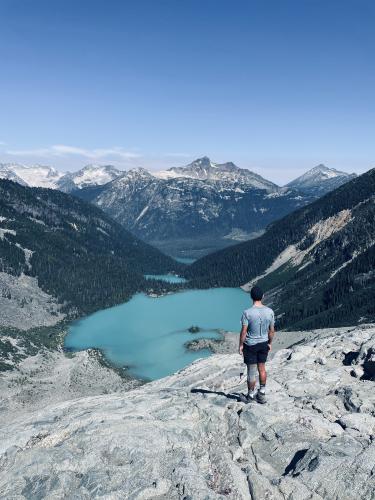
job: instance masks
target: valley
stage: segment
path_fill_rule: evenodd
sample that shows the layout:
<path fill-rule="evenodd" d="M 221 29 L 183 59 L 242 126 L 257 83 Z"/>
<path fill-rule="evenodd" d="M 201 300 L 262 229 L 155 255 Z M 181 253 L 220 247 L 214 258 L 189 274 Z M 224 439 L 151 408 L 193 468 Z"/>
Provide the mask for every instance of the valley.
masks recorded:
<path fill-rule="evenodd" d="M 117 498 L 118 491 L 137 491 L 141 498 L 213 497 L 252 498 L 307 498 L 319 491 L 320 498 L 334 498 L 347 492 L 348 480 L 354 493 L 346 498 L 367 498 L 373 488 L 374 384 L 374 192 L 375 170 L 371 170 L 274 222 L 249 241 L 227 247 L 196 260 L 185 245 L 171 258 L 137 237 L 95 205 L 55 189 L 31 188 L 9 180 L 0 181 L 0 280 L 1 294 L 0 377 L 1 491 L 40 498 L 65 495 L 81 498 L 108 495 Z M 241 312 L 250 305 L 248 290 L 255 281 L 266 289 L 265 302 L 275 308 L 277 336 L 269 359 L 268 405 L 244 404 L 244 364 L 237 352 Z M 326 480 L 328 464 L 332 464 L 336 482 Z M 232 228 L 232 235 L 245 233 Z"/>
<path fill-rule="evenodd" d="M 0 500 L 375 500 L 375 234 L 374 93 L 375 1 L 344 1 L 92 0 L 0 0 L 1 31 L 0 128 Z"/>
<path fill-rule="evenodd" d="M 70 331 L 85 331 L 86 324 L 90 324 L 89 336 L 73 334 L 67 338 L 79 340 L 66 346 L 76 349 L 101 348 L 108 359 L 117 366 L 132 367 L 132 357 L 121 358 L 121 352 L 126 352 L 128 337 L 142 339 L 140 332 L 148 331 L 148 324 L 137 325 L 138 319 L 157 318 L 157 326 L 167 343 L 173 331 L 183 331 L 174 348 L 165 347 L 167 357 L 162 364 L 165 372 L 133 370 L 140 377 L 159 377 L 158 373 L 168 374 L 193 359 L 193 354 L 185 351 L 186 332 L 190 325 L 186 313 L 202 330 L 202 338 L 218 335 L 214 332 L 237 329 L 239 313 L 232 310 L 215 323 L 216 307 L 209 298 L 218 292 L 224 312 L 233 305 L 230 293 L 238 294 L 238 303 L 249 302 L 248 297 L 238 287 L 248 291 L 251 284 L 257 282 L 266 290 L 266 300 L 276 311 L 278 328 L 305 329 L 375 321 L 373 302 L 366 299 L 373 296 L 374 190 L 374 170 L 349 181 L 316 201 L 271 224 L 265 231 L 250 241 L 235 245 L 196 260 L 181 246 L 183 256 L 172 259 L 136 237 L 93 205 L 60 191 L 31 188 L 7 180 L 1 181 L 0 225 L 2 250 L 0 280 L 1 290 L 0 303 L 4 311 L 0 320 L 3 329 L 18 332 L 63 325 L 65 333 L 76 319 L 88 316 Z M 207 166 L 204 159 L 187 168 L 177 169 L 158 174 L 161 179 L 176 179 L 184 183 L 201 176 L 228 179 L 250 176 L 251 182 L 261 183 L 263 179 L 241 171 L 231 164 Z M 90 322 L 92 317 L 112 325 L 97 332 Z M 2 351 L 17 354 L 16 346 L 2 343 Z M 169 307 L 176 326 L 166 327 Z M 175 366 L 171 352 L 177 348 L 181 360 Z M 278 187 L 266 182 L 263 187 L 277 193 Z M 132 333 L 126 335 L 124 347 L 119 348 L 129 327 Z M 130 177 L 139 180 L 137 173 L 129 172 Z M 199 316 L 199 303 L 206 317 Z M 142 177 L 149 179 L 151 174 L 143 172 Z M 355 291 L 355 302 L 351 297 L 350 290 Z M 180 178 L 181 172 L 192 179 Z M 131 347 L 130 351 L 136 354 L 138 349 Z M 9 357 L 2 362 L 6 368 Z"/>
<path fill-rule="evenodd" d="M 350 174 L 319 165 L 285 186 L 280 186 L 247 169 L 238 167 L 232 162 L 214 163 L 207 157 L 202 157 L 183 167 L 175 167 L 161 171 L 149 171 L 143 168 L 136 168 L 124 172 L 110 165 L 88 165 L 76 172 L 63 174 L 50 167 L 0 164 L 0 177 L 8 178 L 25 185 L 39 185 L 67 192 L 95 204 L 135 235 L 169 255 L 199 258 L 216 250 L 259 236 L 269 224 L 354 178 L 356 174 Z"/>
<path fill-rule="evenodd" d="M 1 303 L 9 316 L 14 309 L 14 322 L 2 315 L 2 326 L 19 326 L 18 320 L 22 318 L 26 327 L 56 323 L 64 317 L 72 318 L 128 300 L 136 292 L 151 290 L 162 292 L 167 284 L 144 279 L 144 274 L 160 274 L 168 272 L 178 272 L 184 265 L 167 256 L 135 237 L 97 208 L 62 192 L 38 188 L 29 188 L 7 180 L 0 180 L 0 242 L 1 256 L 0 265 Z M 22 312 L 18 319 L 17 310 Z"/>

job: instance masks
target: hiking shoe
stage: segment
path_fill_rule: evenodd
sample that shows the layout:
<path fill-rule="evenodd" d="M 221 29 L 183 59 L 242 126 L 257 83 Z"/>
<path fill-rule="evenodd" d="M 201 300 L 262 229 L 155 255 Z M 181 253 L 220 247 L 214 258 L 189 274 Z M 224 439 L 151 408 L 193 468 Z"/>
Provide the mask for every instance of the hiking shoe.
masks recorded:
<path fill-rule="evenodd" d="M 251 396 L 252 395 L 248 394 L 246 396 L 246 403 L 250 403 L 255 401 L 255 395 Z"/>
<path fill-rule="evenodd" d="M 249 394 L 245 395 L 244 394 L 240 394 L 238 398 L 238 401 L 247 404 L 252 402 L 255 401 L 255 396 L 251 397 Z"/>
<path fill-rule="evenodd" d="M 261 404 L 265 404 L 266 402 L 266 396 L 265 394 L 260 392 L 261 391 L 258 391 L 256 397 L 257 402 Z"/>

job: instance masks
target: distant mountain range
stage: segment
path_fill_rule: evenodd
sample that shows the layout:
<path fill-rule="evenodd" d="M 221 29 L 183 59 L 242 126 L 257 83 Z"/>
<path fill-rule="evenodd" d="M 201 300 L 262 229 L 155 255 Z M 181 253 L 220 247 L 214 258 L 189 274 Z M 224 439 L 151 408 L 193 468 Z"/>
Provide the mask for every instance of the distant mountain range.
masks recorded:
<path fill-rule="evenodd" d="M 0 163 L 0 179 L 6 179 L 11 180 L 25 186 L 34 187 L 42 187 L 56 189 L 58 188 L 59 182 L 64 176 L 64 174 L 49 166 L 37 165 L 33 165 L 29 166 L 25 165 L 9 163 Z"/>
<path fill-rule="evenodd" d="M 97 190 L 83 190 L 77 195 L 81 196 L 94 195 L 88 199 L 100 207 L 137 236 L 169 253 L 176 254 L 180 248 L 189 248 L 192 253 L 206 252 L 219 247 L 226 246 L 236 240 L 247 239 L 265 228 L 270 222 L 304 204 L 312 199 L 288 188 L 281 188 L 257 175 L 247 170 L 239 169 L 232 164 L 213 165 L 208 158 L 203 158 L 185 167 L 154 174 L 142 169 L 131 170 Z"/>
<path fill-rule="evenodd" d="M 56 190 L 26 187 L 7 180 L 0 180 L 0 326 L 13 326 L 23 329 L 38 326 L 55 324 L 67 315 L 72 317 L 123 302 L 139 291 L 145 291 L 157 287 L 157 283 L 145 280 L 143 274 L 157 274 L 178 270 L 181 265 L 131 234 L 96 207 L 74 197 Z"/>
<path fill-rule="evenodd" d="M 313 328 L 375 321 L 375 168 L 352 180 L 314 202 L 273 223 L 261 237 L 220 251 L 204 257 L 187 268 L 185 273 L 190 282 L 190 286 L 199 288 L 244 285 L 248 290 L 255 282 L 267 290 L 267 299 L 276 310 L 278 327 L 298 329 Z"/>
<path fill-rule="evenodd" d="M 155 173 L 139 168 L 123 172 L 112 166 L 88 165 L 77 172 L 62 174 L 51 168 L 39 165 L 28 167 L 20 165 L 0 164 L 0 177 L 8 178 L 25 185 L 41 185 L 73 194 L 97 205 L 137 236 L 168 253 L 177 255 L 180 251 L 198 256 L 260 234 L 271 222 L 312 201 L 326 192 L 339 186 L 355 176 L 319 165 L 286 186 L 280 187 L 249 170 L 240 168 L 231 162 L 221 164 L 215 163 L 203 156 L 184 167 L 176 167 Z"/>
<path fill-rule="evenodd" d="M 112 165 L 98 165 L 90 164 L 75 172 L 62 173 L 50 166 L 38 165 L 26 165 L 7 163 L 0 163 L 0 179 L 7 179 L 29 187 L 42 187 L 61 190 L 68 193 L 73 191 L 90 187 L 99 186 L 107 183 L 124 173 Z"/>

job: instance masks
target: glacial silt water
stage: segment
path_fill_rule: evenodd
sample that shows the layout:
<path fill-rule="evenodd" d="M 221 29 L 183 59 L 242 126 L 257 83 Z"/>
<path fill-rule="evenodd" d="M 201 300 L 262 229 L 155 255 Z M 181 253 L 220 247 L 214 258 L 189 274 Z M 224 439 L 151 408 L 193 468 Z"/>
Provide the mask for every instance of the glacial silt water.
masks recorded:
<path fill-rule="evenodd" d="M 128 367 L 131 375 L 147 379 L 156 379 L 172 373 L 185 366 L 197 358 L 206 357 L 210 354 L 208 350 L 190 351 L 185 348 L 185 342 L 199 338 L 218 338 L 217 329 L 239 332 L 241 312 L 250 305 L 249 296 L 240 289 L 228 288 L 217 288 L 206 290 L 190 290 L 155 298 L 140 294 L 136 295 L 127 303 L 97 312 L 73 324 L 70 329 L 65 341 L 66 347 L 77 350 L 93 347 L 102 349 L 108 360 L 117 365 Z M 192 326 L 197 326 L 202 330 L 197 333 L 191 333 L 187 330 Z"/>
<path fill-rule="evenodd" d="M 189 265 L 195 262 L 197 259 L 189 257 L 174 257 L 174 259 L 178 262 L 180 262 Z"/>

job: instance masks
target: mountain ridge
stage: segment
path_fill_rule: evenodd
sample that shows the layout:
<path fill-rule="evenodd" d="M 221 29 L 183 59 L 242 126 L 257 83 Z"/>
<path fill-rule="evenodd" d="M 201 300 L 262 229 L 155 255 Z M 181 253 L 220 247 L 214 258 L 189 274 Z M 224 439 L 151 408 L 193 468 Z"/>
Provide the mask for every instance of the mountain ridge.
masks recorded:
<path fill-rule="evenodd" d="M 30 187 L 50 187 L 57 190 L 62 185 L 64 190 L 86 187 L 90 187 L 90 185 L 100 185 L 110 181 L 119 176 L 123 175 L 126 171 L 109 164 L 88 164 L 78 170 L 71 172 L 61 172 L 51 166 L 35 164 L 36 165 L 26 165 L 18 163 L 11 163 L 0 163 L 0 178 L 9 178 L 5 175 L 13 175 Z M 246 168 L 239 167 L 232 162 L 220 163 L 214 163 L 206 156 L 193 161 L 188 165 L 181 167 L 172 167 L 166 170 L 162 170 L 158 171 L 149 169 L 144 169 L 154 176 L 159 178 L 178 177 L 189 177 L 204 180 L 230 180 L 230 174 L 236 173 L 243 179 L 253 180 L 258 183 L 255 187 L 262 187 L 272 189 L 276 187 L 292 187 L 299 180 L 311 172 L 323 167 L 326 172 L 337 173 L 339 177 L 346 176 L 351 177 L 356 175 L 341 171 L 331 167 L 327 167 L 323 164 L 318 165 L 307 171 L 303 174 L 284 185 L 280 186 L 264 178 L 260 175 Z M 94 174 L 92 178 L 92 182 L 85 185 L 81 184 L 69 187 L 68 180 L 81 175 L 90 169 L 94 172 L 108 171 L 113 177 L 104 179 L 96 179 Z M 30 172 L 28 179 L 23 179 L 22 175 L 18 175 L 17 170 L 20 174 L 23 171 Z M 229 173 L 229 177 L 226 179 L 217 174 Z M 35 178 L 31 184 L 27 183 L 34 174 Z M 62 180 L 65 176 L 66 183 Z M 40 169 L 39 176 L 37 170 Z"/>
<path fill-rule="evenodd" d="M 256 239 L 233 246 L 202 258 L 187 268 L 185 274 L 193 286 L 204 288 L 212 286 L 238 286 L 257 282 L 268 291 L 268 299 L 276 310 L 280 327 L 307 328 L 348 324 L 354 321 L 371 321 L 375 316 L 374 302 L 375 292 L 375 232 L 374 228 L 375 212 L 375 169 L 372 169 L 310 204 L 271 224 L 264 234 Z"/>
<path fill-rule="evenodd" d="M 4 312 L 0 320 L 2 326 L 27 327 L 55 324 L 67 315 L 74 317 L 126 301 L 136 292 L 157 289 L 158 284 L 144 279 L 143 274 L 158 274 L 175 270 L 183 266 L 132 235 L 98 208 L 79 199 L 56 190 L 25 187 L 8 180 L 0 180 L 0 303 Z"/>
<path fill-rule="evenodd" d="M 207 157 L 202 157 L 183 167 L 173 167 L 168 170 L 156 172 L 139 167 L 122 172 L 111 166 L 89 165 L 74 173 L 68 173 L 59 179 L 55 187 L 88 201 L 98 206 L 134 234 L 167 254 L 193 257 L 197 258 L 216 250 L 258 236 L 273 221 L 309 203 L 330 189 L 351 178 L 333 173 L 331 177 L 317 183 L 316 175 L 314 186 L 308 189 L 288 186 L 280 187 L 248 169 L 239 168 L 233 162 L 214 163 Z M 326 171 L 334 171 L 324 167 Z"/>
<path fill-rule="evenodd" d="M 221 164 L 213 162 L 206 156 L 193 161 L 184 167 L 173 167 L 167 170 L 153 173 L 151 172 L 154 176 L 162 178 L 185 177 L 202 180 L 212 180 L 236 182 L 243 182 L 259 189 L 264 189 L 268 191 L 275 191 L 279 186 L 265 179 L 261 176 L 247 169 L 241 168 L 231 162 Z"/>
<path fill-rule="evenodd" d="M 78 196 L 94 195 L 89 200 L 96 204 L 137 236 L 162 249 L 169 244 L 168 253 L 176 254 L 176 248 L 182 240 L 185 247 L 196 245 L 204 245 L 206 241 L 216 245 L 228 246 L 231 242 L 228 236 L 236 231 L 250 237 L 261 230 L 276 218 L 287 213 L 311 200 L 310 196 L 301 197 L 298 192 L 291 189 L 278 188 L 272 185 L 272 189 L 259 189 L 253 185 L 252 178 L 243 180 L 242 174 L 229 177 L 209 179 L 192 177 L 190 168 L 188 174 L 157 177 L 145 169 L 132 169 L 97 191 L 81 191 Z"/>

